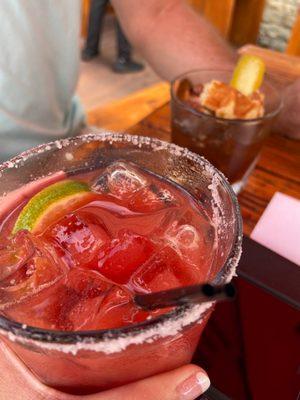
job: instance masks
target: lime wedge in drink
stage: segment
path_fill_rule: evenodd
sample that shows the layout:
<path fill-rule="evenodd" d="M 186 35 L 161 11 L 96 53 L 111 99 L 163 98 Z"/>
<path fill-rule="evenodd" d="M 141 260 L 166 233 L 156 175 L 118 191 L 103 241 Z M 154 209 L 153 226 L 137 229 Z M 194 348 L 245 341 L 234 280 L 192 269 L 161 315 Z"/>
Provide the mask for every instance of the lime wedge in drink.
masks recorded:
<path fill-rule="evenodd" d="M 251 95 L 254 92 L 259 89 L 262 83 L 265 71 L 265 65 L 262 59 L 256 56 L 250 55 L 245 54 L 240 57 L 233 73 L 233 76 L 230 85 L 239 91 L 243 94 L 247 96 Z"/>
<path fill-rule="evenodd" d="M 91 193 L 88 185 L 82 182 L 71 180 L 64 180 L 49 186 L 37 193 L 25 206 L 21 212 L 14 226 L 12 233 L 15 234 L 17 231 L 25 229 L 35 233 L 40 233 L 49 225 L 62 217 L 68 212 L 77 208 L 84 204 L 89 200 Z"/>

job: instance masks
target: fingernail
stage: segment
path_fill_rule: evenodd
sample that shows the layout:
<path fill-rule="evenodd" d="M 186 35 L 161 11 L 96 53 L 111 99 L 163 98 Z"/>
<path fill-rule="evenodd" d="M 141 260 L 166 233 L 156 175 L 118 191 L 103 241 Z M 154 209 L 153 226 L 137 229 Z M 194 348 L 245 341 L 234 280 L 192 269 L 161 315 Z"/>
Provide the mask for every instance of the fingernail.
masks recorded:
<path fill-rule="evenodd" d="M 201 372 L 192 375 L 178 385 L 176 389 L 180 397 L 178 398 L 181 400 L 192 400 L 203 393 L 208 389 L 210 385 L 210 381 L 207 375 Z"/>

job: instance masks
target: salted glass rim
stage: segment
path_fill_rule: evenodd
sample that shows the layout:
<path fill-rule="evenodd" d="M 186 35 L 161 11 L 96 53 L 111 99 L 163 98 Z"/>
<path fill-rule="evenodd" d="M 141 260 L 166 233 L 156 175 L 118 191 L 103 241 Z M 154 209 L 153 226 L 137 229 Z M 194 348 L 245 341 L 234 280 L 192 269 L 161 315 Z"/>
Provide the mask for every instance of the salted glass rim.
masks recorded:
<path fill-rule="evenodd" d="M 69 351 L 74 352 L 74 345 L 83 344 L 81 348 L 93 350 L 92 346 L 103 341 L 100 351 L 110 351 L 106 344 L 116 340 L 120 342 L 130 336 L 134 339 L 128 344 L 141 342 L 135 338 L 143 332 L 148 339 L 158 334 L 158 327 L 165 327 L 165 335 L 169 336 L 170 332 L 177 332 L 202 318 L 211 306 L 212 302 L 197 305 L 181 306 L 176 308 L 172 311 L 150 320 L 120 328 L 83 331 L 63 331 L 43 329 L 20 323 L 0 315 L 0 333 L 4 334 L 11 340 L 35 344 L 39 343 L 43 347 L 52 349 L 51 344 L 63 347 L 69 346 Z M 169 152 L 179 157 L 184 157 L 193 161 L 202 167 L 208 167 L 212 177 L 217 176 L 219 180 L 218 182 L 228 193 L 234 209 L 235 223 L 235 237 L 227 259 L 222 268 L 212 282 L 229 281 L 234 274 L 236 265 L 240 259 L 242 235 L 242 222 L 237 197 L 224 175 L 208 162 L 205 158 L 174 144 L 165 142 L 155 138 L 117 133 L 98 131 L 94 129 L 89 134 L 58 140 L 35 147 L 0 165 L 0 172 L 18 165 L 27 159 L 55 149 L 61 149 L 79 141 L 88 143 L 93 141 L 113 143 L 126 143 L 135 145 L 142 150 L 143 145 L 150 145 L 154 149 L 165 149 Z M 177 323 L 179 329 L 175 329 Z M 125 345 L 121 343 L 121 348 Z"/>
<path fill-rule="evenodd" d="M 193 108 L 178 98 L 175 92 L 175 84 L 179 81 L 193 74 L 206 73 L 223 73 L 232 74 L 232 70 L 226 69 L 194 69 L 183 73 L 176 77 L 171 81 L 171 86 L 170 90 L 171 94 L 171 100 L 175 103 L 179 105 L 186 110 L 197 116 L 209 118 L 217 121 L 230 123 L 235 124 L 248 124 L 262 122 L 260 121 L 271 119 L 279 114 L 283 106 L 283 102 L 278 90 L 274 85 L 269 82 L 270 74 L 265 74 L 266 78 L 262 84 L 272 89 L 276 95 L 278 99 L 278 104 L 273 111 L 271 111 L 261 117 L 246 119 L 237 118 L 231 119 L 219 117 L 209 114 L 200 111 Z"/>

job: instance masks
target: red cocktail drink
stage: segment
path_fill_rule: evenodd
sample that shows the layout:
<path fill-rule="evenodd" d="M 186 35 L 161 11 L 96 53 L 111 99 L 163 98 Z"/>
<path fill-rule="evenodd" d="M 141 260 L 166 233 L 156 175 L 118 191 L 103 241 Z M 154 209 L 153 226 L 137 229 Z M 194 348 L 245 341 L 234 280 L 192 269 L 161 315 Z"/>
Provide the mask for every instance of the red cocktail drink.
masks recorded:
<path fill-rule="evenodd" d="M 24 170 L 23 189 L 19 183 L 8 188 L 9 194 L 2 198 L 0 268 L 0 326 L 2 337 L 33 372 L 46 384 L 73 393 L 89 393 L 122 384 L 174 368 L 189 362 L 212 307 L 208 304 L 147 312 L 140 309 L 132 302 L 135 293 L 148 293 L 207 281 L 224 282 L 230 279 L 239 255 L 240 243 L 240 223 L 236 203 L 229 185 L 206 161 L 180 148 L 150 139 L 117 135 L 93 135 L 45 146 L 24 155 L 11 165 L 15 167 L 22 160 L 22 169 L 2 168 L 3 179 L 11 183 L 10 175 Z M 50 174 L 51 185 L 44 179 L 29 183 L 28 174 L 35 165 L 36 177 L 42 177 L 38 168 L 46 168 L 44 175 Z"/>
<path fill-rule="evenodd" d="M 0 303 L 3 315 L 21 323 L 41 328 L 68 331 L 118 328 L 151 319 L 165 311 L 146 312 L 138 308 L 132 300 L 133 294 L 153 292 L 208 281 L 211 277 L 211 267 L 215 249 L 214 227 L 197 202 L 181 188 L 127 162 L 117 161 L 104 169 L 55 183 L 40 191 L 27 202 L 27 215 L 24 214 L 25 204 L 18 205 L 3 222 L 0 234 L 2 247 L 0 254 L 2 275 Z M 53 196 L 45 203 L 45 195 L 66 190 L 66 195 L 53 202 Z M 42 219 L 37 220 L 35 215 L 30 215 L 32 209 L 37 209 L 43 201 Z M 69 193 L 77 184 L 77 192 Z M 12 234 L 12 226 L 18 226 Z M 25 218 L 27 225 L 21 226 Z"/>

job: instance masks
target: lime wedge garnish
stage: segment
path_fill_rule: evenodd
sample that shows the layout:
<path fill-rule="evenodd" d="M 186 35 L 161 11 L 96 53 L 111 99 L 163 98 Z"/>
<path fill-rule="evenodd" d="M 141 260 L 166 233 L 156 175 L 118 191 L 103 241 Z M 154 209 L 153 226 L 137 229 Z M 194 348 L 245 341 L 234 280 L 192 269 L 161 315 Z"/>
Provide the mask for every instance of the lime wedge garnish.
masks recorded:
<path fill-rule="evenodd" d="M 233 73 L 233 76 L 230 85 L 239 91 L 243 94 L 247 96 L 251 95 L 254 92 L 259 89 L 262 83 L 265 71 L 265 66 L 264 61 L 260 58 L 256 56 L 250 55 L 245 54 L 240 57 Z"/>
<path fill-rule="evenodd" d="M 68 180 L 64 180 L 49 186 L 39 192 L 28 202 L 19 215 L 12 232 L 14 235 L 17 231 L 25 229 L 36 233 L 42 231 L 51 223 L 64 216 L 68 212 L 82 204 L 86 198 L 88 198 L 90 194 L 90 190 L 87 184 L 78 181 Z"/>

